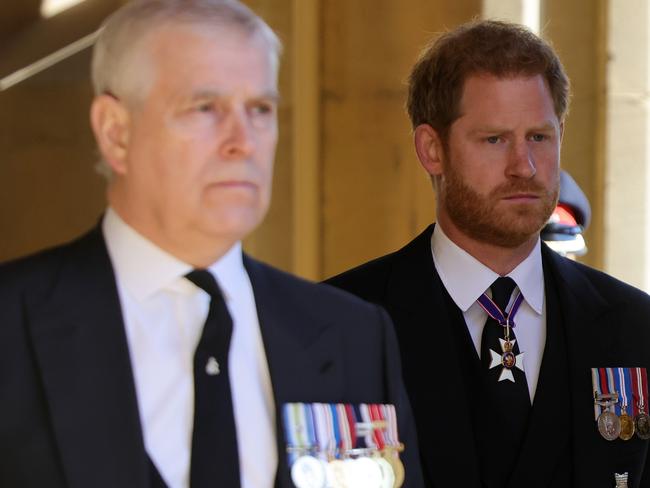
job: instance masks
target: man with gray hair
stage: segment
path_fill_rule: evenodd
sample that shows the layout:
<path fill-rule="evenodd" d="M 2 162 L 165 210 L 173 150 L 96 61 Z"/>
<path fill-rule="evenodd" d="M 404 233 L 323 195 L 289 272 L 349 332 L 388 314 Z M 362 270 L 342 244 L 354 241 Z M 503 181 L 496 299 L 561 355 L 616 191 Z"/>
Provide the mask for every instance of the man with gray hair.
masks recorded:
<path fill-rule="evenodd" d="M 401 375 L 399 355 L 390 319 L 382 309 L 331 287 L 308 283 L 255 260 L 242 252 L 241 240 L 259 225 L 269 206 L 273 162 L 277 138 L 277 77 L 280 42 L 262 19 L 235 0 L 136 0 L 125 5 L 108 19 L 95 46 L 92 69 L 96 93 L 91 109 L 91 123 L 109 178 L 107 190 L 108 207 L 97 227 L 71 243 L 0 266 L 0 486 L 28 488 L 237 487 L 345 486 L 346 478 L 382 481 L 384 486 L 422 486 L 414 427 Z M 398 456 L 391 451 L 380 461 L 327 463 L 326 454 L 342 459 L 345 438 L 317 439 L 305 417 L 312 405 L 337 406 L 327 412 L 356 435 L 355 408 L 360 405 L 394 406 L 395 412 L 368 424 L 376 430 L 391 426 L 407 449 L 400 455 L 407 473 L 402 481 Z M 284 415 L 290 407 L 302 415 Z M 403 447 L 394 436 L 394 448 Z"/>

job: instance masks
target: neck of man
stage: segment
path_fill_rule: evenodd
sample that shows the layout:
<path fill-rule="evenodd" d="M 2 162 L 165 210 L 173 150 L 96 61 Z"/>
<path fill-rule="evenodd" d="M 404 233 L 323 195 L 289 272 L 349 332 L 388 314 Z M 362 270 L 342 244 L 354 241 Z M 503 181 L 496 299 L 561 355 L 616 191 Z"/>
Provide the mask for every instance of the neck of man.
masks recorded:
<path fill-rule="evenodd" d="M 437 220 L 436 225 L 440 225 L 446 236 L 455 244 L 493 271 L 501 276 L 507 275 L 529 256 L 536 244 L 539 237 L 538 233 L 532 235 L 524 242 L 520 245 L 515 247 L 506 247 L 500 246 L 487 242 L 477 240 L 467 235 L 461 230 L 446 216 L 440 215 Z"/>
<path fill-rule="evenodd" d="M 159 248 L 183 262 L 200 269 L 207 268 L 226 254 L 238 240 L 231 239 L 218 239 L 213 236 L 208 236 L 180 231 L 172 231 L 168 229 L 161 229 L 153 223 L 152 218 L 143 218 L 126 204 L 118 199 L 112 199 L 109 192 L 109 204 L 125 223 L 142 236 Z"/>

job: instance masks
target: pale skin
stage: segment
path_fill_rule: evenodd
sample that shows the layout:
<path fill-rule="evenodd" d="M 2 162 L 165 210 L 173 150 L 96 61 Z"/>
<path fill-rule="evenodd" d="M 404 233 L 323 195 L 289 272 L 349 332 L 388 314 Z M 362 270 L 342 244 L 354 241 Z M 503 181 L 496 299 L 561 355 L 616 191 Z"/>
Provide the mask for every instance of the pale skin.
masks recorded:
<path fill-rule="evenodd" d="M 101 152 L 114 174 L 106 192 L 110 205 L 128 225 L 162 249 L 192 266 L 202 268 L 214 263 L 261 222 L 269 206 L 274 155 L 277 141 L 277 70 L 262 36 L 242 32 L 235 27 L 218 27 L 207 30 L 194 26 L 167 24 L 149 34 L 142 43 L 142 76 L 150 76 L 148 89 L 136 100 L 129 94 L 106 94 L 96 97 L 91 108 L 91 123 Z"/>
<path fill-rule="evenodd" d="M 423 167 L 432 178 L 436 187 L 437 223 L 454 243 L 501 276 L 505 276 L 528 256 L 537 242 L 542 223 L 539 218 L 548 202 L 545 192 L 557 191 L 559 176 L 559 162 L 563 125 L 555 113 L 551 95 L 543 76 L 498 78 L 491 75 L 484 74 L 467 77 L 460 106 L 460 117 L 453 122 L 449 131 L 448 154 L 444 152 L 440 137 L 430 125 L 422 124 L 416 128 L 414 136 L 417 155 Z M 515 245 L 500 245 L 483 238 L 470 235 L 455 222 L 446 203 L 445 192 L 450 173 L 450 164 L 454 165 L 453 170 L 463 183 L 476 193 L 490 213 L 500 220 L 504 229 L 512 229 L 524 233 L 524 238 Z M 518 191 L 516 187 L 537 189 Z"/>

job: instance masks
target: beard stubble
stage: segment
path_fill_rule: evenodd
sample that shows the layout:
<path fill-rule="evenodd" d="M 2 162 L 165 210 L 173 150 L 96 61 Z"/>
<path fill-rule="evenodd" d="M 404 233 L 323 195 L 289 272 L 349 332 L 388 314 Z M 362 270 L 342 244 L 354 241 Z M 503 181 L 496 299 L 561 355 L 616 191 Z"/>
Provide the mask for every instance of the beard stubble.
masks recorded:
<path fill-rule="evenodd" d="M 547 222 L 557 203 L 559 191 L 559 175 L 557 183 L 548 189 L 536 180 L 510 180 L 492 190 L 487 196 L 481 195 L 463 181 L 462 177 L 455 169 L 453 164 L 447 164 L 447 171 L 444 176 L 444 185 L 441 189 L 441 200 L 451 220 L 458 229 L 473 240 L 507 248 L 515 248 L 523 244 L 538 233 Z M 498 208 L 503 205 L 502 199 L 507 196 L 520 193 L 533 194 L 539 198 L 536 204 L 508 205 L 508 209 Z"/>

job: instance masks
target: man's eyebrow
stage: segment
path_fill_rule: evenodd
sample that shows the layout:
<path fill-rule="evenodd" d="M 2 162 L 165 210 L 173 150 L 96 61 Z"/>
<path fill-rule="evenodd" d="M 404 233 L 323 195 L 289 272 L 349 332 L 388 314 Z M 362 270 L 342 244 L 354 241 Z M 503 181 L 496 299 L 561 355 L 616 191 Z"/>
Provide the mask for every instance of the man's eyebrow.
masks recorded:
<path fill-rule="evenodd" d="M 471 133 L 509 133 L 514 131 L 510 128 L 500 127 L 498 125 L 490 126 L 486 125 L 484 126 L 478 127 L 472 130 Z M 548 131 L 557 129 L 557 126 L 550 121 L 544 123 L 530 127 L 526 132 Z"/>
<path fill-rule="evenodd" d="M 539 125 L 531 128 L 530 131 L 545 131 L 554 130 L 559 128 L 560 127 L 550 121 L 549 121 Z"/>
<path fill-rule="evenodd" d="M 190 99 L 193 100 L 216 99 L 229 98 L 225 93 L 213 90 L 200 90 L 191 94 Z M 257 95 L 249 97 L 250 99 L 257 100 L 270 100 L 277 103 L 281 99 L 278 91 L 273 90 L 271 91 L 263 92 Z"/>

